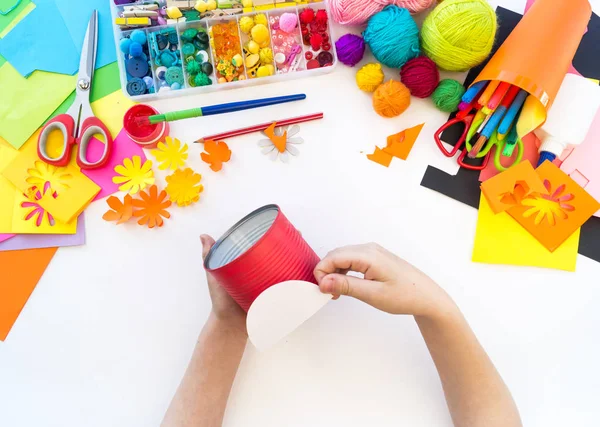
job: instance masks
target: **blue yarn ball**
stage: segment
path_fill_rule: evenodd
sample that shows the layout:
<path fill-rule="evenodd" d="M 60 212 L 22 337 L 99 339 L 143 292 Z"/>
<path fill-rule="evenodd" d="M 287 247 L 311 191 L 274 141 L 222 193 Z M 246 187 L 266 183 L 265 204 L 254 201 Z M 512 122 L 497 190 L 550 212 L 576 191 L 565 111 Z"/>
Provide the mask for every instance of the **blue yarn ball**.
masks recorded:
<path fill-rule="evenodd" d="M 146 45 L 147 39 L 145 32 L 141 30 L 135 30 L 131 33 L 130 38 L 131 40 L 138 43 L 142 45 Z"/>
<path fill-rule="evenodd" d="M 407 9 L 392 5 L 388 5 L 382 11 L 377 13 L 370 18 L 368 22 L 367 27 L 363 33 L 363 37 L 365 41 L 370 47 L 376 59 L 383 64 L 391 68 L 400 68 L 409 60 L 415 58 L 420 55 L 419 36 L 419 30 L 414 20 Z"/>

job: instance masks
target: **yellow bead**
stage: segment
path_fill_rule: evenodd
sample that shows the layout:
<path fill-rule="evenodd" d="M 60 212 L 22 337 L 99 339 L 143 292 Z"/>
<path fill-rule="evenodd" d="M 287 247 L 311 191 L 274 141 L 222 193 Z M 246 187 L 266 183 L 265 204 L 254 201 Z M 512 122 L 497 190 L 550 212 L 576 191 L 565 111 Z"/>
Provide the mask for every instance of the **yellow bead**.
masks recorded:
<path fill-rule="evenodd" d="M 257 77 L 265 77 L 270 76 L 272 75 L 274 71 L 274 67 L 271 65 L 266 65 L 258 68 L 257 73 Z"/>
<path fill-rule="evenodd" d="M 205 13 L 208 9 L 208 7 L 205 1 L 201 0 L 198 0 L 195 5 L 195 9 L 199 12 L 201 13 Z"/>
<path fill-rule="evenodd" d="M 243 59 L 241 55 L 240 54 L 236 54 L 232 59 L 232 64 L 236 67 L 241 67 L 243 64 Z"/>
<path fill-rule="evenodd" d="M 264 24 L 258 24 L 253 27 L 251 31 L 251 35 L 253 40 L 260 45 L 264 44 L 266 41 L 268 44 L 269 38 L 269 32 L 267 28 Z"/>
<path fill-rule="evenodd" d="M 252 40 L 248 42 L 247 47 L 248 52 L 249 52 L 252 54 L 260 53 L 259 52 L 260 49 L 259 44 Z"/>
<path fill-rule="evenodd" d="M 243 8 L 252 8 L 253 6 L 253 1 L 251 0 L 242 0 L 242 4 Z"/>
<path fill-rule="evenodd" d="M 214 0 L 208 0 L 207 3 L 207 10 L 210 11 L 215 10 L 217 7 L 216 1 Z"/>
<path fill-rule="evenodd" d="M 168 7 L 167 10 L 167 14 L 170 19 L 177 19 L 182 17 L 183 15 L 179 8 L 177 7 Z"/>
<path fill-rule="evenodd" d="M 218 83 L 226 83 L 227 81 L 227 79 L 223 77 L 222 77 L 218 79 Z"/>

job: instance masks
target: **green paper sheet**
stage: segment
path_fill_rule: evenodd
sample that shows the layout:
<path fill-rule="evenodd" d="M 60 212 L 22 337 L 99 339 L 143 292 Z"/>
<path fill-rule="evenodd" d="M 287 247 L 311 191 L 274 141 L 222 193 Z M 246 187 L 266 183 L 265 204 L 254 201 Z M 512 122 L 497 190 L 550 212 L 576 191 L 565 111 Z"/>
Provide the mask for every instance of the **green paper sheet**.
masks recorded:
<path fill-rule="evenodd" d="M 17 18 L 22 19 L 28 12 L 34 8 L 34 6 L 30 0 L 22 0 L 19 6 L 14 10 L 7 15 L 0 15 L 0 38 L 4 31 L 13 21 L 18 22 Z M 12 7 L 16 2 L 16 0 L 0 0 L 0 10 L 5 11 Z M 21 13 L 27 8 L 28 9 L 25 14 Z"/>
<path fill-rule="evenodd" d="M 0 104 L 0 136 L 16 149 L 20 148 L 27 140 L 65 99 L 74 90 L 76 77 L 36 71 L 27 79 L 23 78 L 8 62 L 0 67 L 0 93 L 2 97 Z"/>
<path fill-rule="evenodd" d="M 0 55 L 0 67 L 6 63 L 6 59 Z"/>
<path fill-rule="evenodd" d="M 120 79 L 119 70 L 117 62 L 114 62 L 98 69 L 94 72 L 94 77 L 90 99 L 92 103 L 120 89 Z M 48 118 L 49 120 L 59 114 L 63 114 L 68 110 L 75 98 L 75 91 L 69 97 L 64 100 Z"/>

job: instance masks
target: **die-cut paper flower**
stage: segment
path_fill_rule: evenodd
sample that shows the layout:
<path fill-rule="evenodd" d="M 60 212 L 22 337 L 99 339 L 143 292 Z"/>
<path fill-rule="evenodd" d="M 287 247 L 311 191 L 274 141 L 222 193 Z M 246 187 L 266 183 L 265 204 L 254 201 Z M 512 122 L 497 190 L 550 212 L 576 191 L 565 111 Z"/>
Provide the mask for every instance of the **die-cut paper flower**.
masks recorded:
<path fill-rule="evenodd" d="M 133 206 L 138 209 L 133 212 L 134 217 L 141 217 L 138 222 L 139 225 L 146 225 L 150 228 L 154 228 L 155 226 L 162 227 L 163 223 L 163 218 L 170 218 L 170 214 L 166 209 L 171 206 L 171 201 L 167 200 L 167 192 L 164 190 L 159 193 L 156 185 L 152 185 L 147 192 L 143 191 L 139 193 L 140 199 L 133 199 Z"/>
<path fill-rule="evenodd" d="M 49 183 L 53 190 L 57 192 L 70 188 L 69 182 L 72 178 L 72 174 L 66 173 L 66 168 L 49 165 L 42 161 L 35 161 L 34 167 L 27 170 L 28 177 L 26 179 L 27 183 L 38 188 L 44 188 L 47 183 Z"/>
<path fill-rule="evenodd" d="M 534 224 L 539 225 L 546 219 L 550 225 L 554 225 L 560 220 L 564 220 L 568 218 L 568 213 L 575 210 L 574 206 L 568 203 L 576 197 L 573 194 L 567 193 L 565 184 L 559 185 L 553 192 L 552 184 L 546 179 L 543 183 L 550 195 L 537 195 L 522 201 L 522 205 L 530 207 L 522 214 L 526 218 L 535 215 Z"/>
<path fill-rule="evenodd" d="M 177 139 L 166 137 L 166 142 L 159 142 L 156 149 L 152 150 L 151 153 L 159 163 L 159 169 L 164 170 L 168 169 L 175 170 L 181 167 L 183 167 L 188 157 L 188 144 L 183 144 Z"/>
<path fill-rule="evenodd" d="M 128 193 L 124 198 L 123 203 L 117 196 L 112 196 L 107 199 L 107 203 L 111 210 L 108 210 L 102 217 L 105 221 L 114 222 L 118 224 L 122 224 L 126 222 L 133 217 L 133 199 Z"/>
<path fill-rule="evenodd" d="M 224 141 L 215 142 L 214 140 L 207 140 L 204 144 L 204 148 L 205 152 L 201 154 L 201 158 L 205 163 L 209 164 L 211 169 L 216 172 L 220 171 L 222 168 L 222 164 L 229 161 L 231 157 L 231 151 L 228 146 Z"/>
<path fill-rule="evenodd" d="M 125 191 L 132 195 L 133 195 L 146 188 L 146 186 L 154 184 L 155 180 L 152 168 L 152 160 L 146 160 L 142 165 L 140 156 L 134 156 L 131 158 L 125 158 L 122 165 L 117 165 L 113 170 L 120 175 L 113 177 L 113 183 L 118 184 L 122 184 L 119 188 L 120 191 Z"/>
<path fill-rule="evenodd" d="M 279 159 L 285 163 L 289 162 L 290 156 L 299 156 L 299 149 L 296 147 L 304 142 L 303 138 L 297 136 L 300 131 L 300 127 L 297 125 L 293 125 L 290 129 L 287 126 L 275 128 L 272 124 L 272 127 L 264 131 L 265 135 L 269 137 L 269 139 L 263 139 L 259 141 L 259 145 L 262 149 L 262 153 L 269 156 L 272 161 Z"/>
<path fill-rule="evenodd" d="M 169 196 L 171 201 L 177 203 L 178 206 L 187 206 L 198 201 L 199 199 L 199 195 L 204 189 L 200 182 L 202 175 L 195 173 L 190 167 L 183 170 L 177 170 L 171 175 L 166 177 L 167 186 L 166 191 Z"/>

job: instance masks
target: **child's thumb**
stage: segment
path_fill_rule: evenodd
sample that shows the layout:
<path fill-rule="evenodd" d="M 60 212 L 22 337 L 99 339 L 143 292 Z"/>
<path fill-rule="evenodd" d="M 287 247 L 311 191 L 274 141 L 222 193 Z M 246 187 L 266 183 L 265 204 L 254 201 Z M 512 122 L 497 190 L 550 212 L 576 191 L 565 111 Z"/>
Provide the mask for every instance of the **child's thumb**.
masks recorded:
<path fill-rule="evenodd" d="M 322 279 L 319 285 L 321 292 L 324 293 L 336 295 L 345 295 L 353 297 L 369 304 L 370 304 L 377 283 L 367 280 L 341 274 L 329 274 Z"/>

